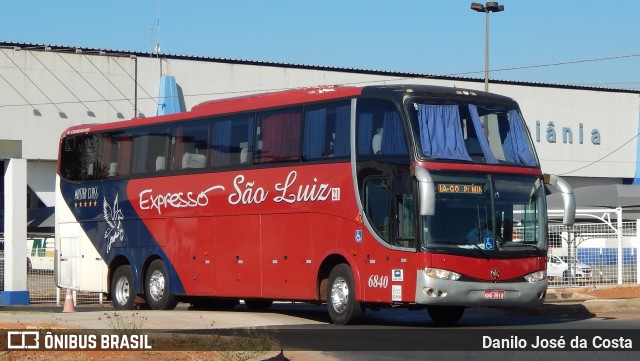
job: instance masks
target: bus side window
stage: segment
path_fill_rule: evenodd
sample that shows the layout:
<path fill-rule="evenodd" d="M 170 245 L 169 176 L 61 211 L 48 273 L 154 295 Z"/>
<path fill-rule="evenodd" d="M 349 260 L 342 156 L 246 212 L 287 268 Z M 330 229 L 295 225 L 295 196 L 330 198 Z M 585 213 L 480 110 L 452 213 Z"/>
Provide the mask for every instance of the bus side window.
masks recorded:
<path fill-rule="evenodd" d="M 375 99 L 358 99 L 357 126 L 357 142 L 356 147 L 358 156 L 363 156 L 367 157 L 376 156 L 409 156 L 408 147 L 400 114 L 393 104 L 387 101 Z"/>
<path fill-rule="evenodd" d="M 208 147 L 209 122 L 205 121 L 195 121 L 176 125 L 173 129 L 171 142 L 172 144 L 172 149 L 171 170 L 206 168 L 209 145 Z"/>
<path fill-rule="evenodd" d="M 392 179 L 388 177 L 371 176 L 364 181 L 364 211 L 369 222 L 379 237 L 387 243 L 394 246 L 416 249 L 416 222 L 414 210 L 414 199 L 411 190 L 410 178 L 406 176 L 399 176 Z"/>
<path fill-rule="evenodd" d="M 302 155 L 304 160 L 314 160 L 332 158 L 347 158 L 350 154 L 349 138 L 350 124 L 350 101 L 343 101 L 343 102 L 323 104 L 306 107 L 305 112 Z"/>
<path fill-rule="evenodd" d="M 101 141 L 100 152 L 101 166 L 100 164 L 101 173 L 99 178 L 110 178 L 119 176 L 128 175 L 130 171 L 131 143 L 132 141 L 131 135 L 125 131 L 118 131 L 116 132 L 105 133 L 101 134 Z"/>
<path fill-rule="evenodd" d="M 77 156 L 79 161 L 80 173 L 77 180 L 84 180 L 99 179 L 100 175 L 100 161 L 98 157 L 99 147 L 99 136 L 96 134 L 86 134 L 88 135 L 81 136 L 77 138 L 76 147 Z"/>
<path fill-rule="evenodd" d="M 301 130 L 302 108 L 289 108 L 280 110 L 260 113 L 258 116 L 258 146 L 259 154 L 256 158 L 256 163 L 284 162 L 287 161 L 295 161 L 300 159 L 300 146 Z"/>
<path fill-rule="evenodd" d="M 134 174 L 143 174 L 151 172 L 159 172 L 167 169 L 167 162 L 168 158 L 170 141 L 169 130 L 166 125 L 151 127 L 146 127 L 134 130 L 134 135 L 133 150 L 134 154 L 133 171 Z"/>
<path fill-rule="evenodd" d="M 214 119 L 211 129 L 212 133 L 210 137 L 211 161 L 211 166 L 218 167 L 236 166 L 250 163 L 253 150 L 253 139 L 255 132 L 254 125 L 254 115 L 251 113 L 218 119 Z"/>
<path fill-rule="evenodd" d="M 60 169 L 60 175 L 65 179 L 73 181 L 80 180 L 83 166 L 81 160 L 82 152 L 80 148 L 81 140 L 82 136 L 70 136 L 64 139 L 63 149 L 61 150 Z"/>
<path fill-rule="evenodd" d="M 391 192 L 388 179 L 379 177 L 372 177 L 365 180 L 364 187 L 364 210 L 371 225 L 380 237 L 388 243 L 390 239 L 391 203 Z"/>

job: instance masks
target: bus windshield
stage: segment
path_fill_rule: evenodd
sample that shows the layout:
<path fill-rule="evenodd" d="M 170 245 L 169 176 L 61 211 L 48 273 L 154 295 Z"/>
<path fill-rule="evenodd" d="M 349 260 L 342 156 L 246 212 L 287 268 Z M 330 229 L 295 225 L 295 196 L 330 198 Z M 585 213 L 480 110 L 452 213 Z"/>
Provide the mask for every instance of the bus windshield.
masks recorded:
<path fill-rule="evenodd" d="M 436 194 L 436 211 L 434 216 L 424 216 L 422 220 L 423 246 L 427 249 L 438 248 L 477 249 L 487 252 L 528 251 L 547 251 L 546 232 L 546 220 L 544 216 L 545 202 L 544 188 L 535 176 L 493 175 L 483 174 L 473 175 L 433 172 Z"/>
<path fill-rule="evenodd" d="M 417 128 L 421 156 L 425 158 L 443 159 L 493 164 L 509 164 L 533 167 L 539 164 L 525 123 L 518 108 L 500 105 L 462 104 L 437 104 L 422 102 L 414 102 L 409 105 L 409 112 L 414 118 L 414 123 Z"/>

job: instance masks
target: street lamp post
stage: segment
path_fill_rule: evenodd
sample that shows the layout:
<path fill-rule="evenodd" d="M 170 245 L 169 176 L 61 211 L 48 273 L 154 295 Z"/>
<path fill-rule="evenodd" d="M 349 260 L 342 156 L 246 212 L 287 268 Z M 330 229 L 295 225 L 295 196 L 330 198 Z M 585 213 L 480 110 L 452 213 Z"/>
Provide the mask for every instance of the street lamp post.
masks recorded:
<path fill-rule="evenodd" d="M 485 39 L 485 91 L 488 91 L 489 85 L 489 12 L 499 12 L 504 11 L 504 6 L 492 1 L 488 2 L 484 5 L 480 3 L 471 3 L 471 9 L 478 12 L 482 12 L 486 14 Z"/>

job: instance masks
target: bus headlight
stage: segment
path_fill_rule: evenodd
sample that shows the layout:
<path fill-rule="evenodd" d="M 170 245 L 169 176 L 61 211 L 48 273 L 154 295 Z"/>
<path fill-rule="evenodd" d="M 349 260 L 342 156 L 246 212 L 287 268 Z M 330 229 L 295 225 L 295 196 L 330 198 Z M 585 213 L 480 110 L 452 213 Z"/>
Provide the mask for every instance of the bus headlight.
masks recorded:
<path fill-rule="evenodd" d="M 446 280 L 450 280 L 454 281 L 460 279 L 461 275 L 455 272 L 447 270 L 434 268 L 424 268 L 423 271 L 427 276 L 440 279 Z"/>
<path fill-rule="evenodd" d="M 528 282 L 532 283 L 542 281 L 546 279 L 547 275 L 546 271 L 539 271 L 532 273 L 524 276 L 524 277 Z"/>

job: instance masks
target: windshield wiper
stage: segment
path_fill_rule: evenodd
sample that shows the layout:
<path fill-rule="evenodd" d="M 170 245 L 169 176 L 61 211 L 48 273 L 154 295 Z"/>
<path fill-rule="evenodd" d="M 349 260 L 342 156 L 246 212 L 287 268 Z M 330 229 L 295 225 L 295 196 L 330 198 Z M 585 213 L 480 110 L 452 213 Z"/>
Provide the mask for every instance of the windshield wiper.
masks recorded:
<path fill-rule="evenodd" d="M 541 249 L 537 246 L 532 244 L 524 243 L 508 242 L 503 245 L 503 247 L 508 247 L 506 248 L 515 247 L 523 247 L 523 246 L 527 247 L 531 247 L 535 249 L 537 251 L 541 253 L 543 253 Z"/>
<path fill-rule="evenodd" d="M 490 260 L 490 258 L 486 251 L 481 247 L 477 244 L 475 243 L 471 243 L 487 260 Z"/>

